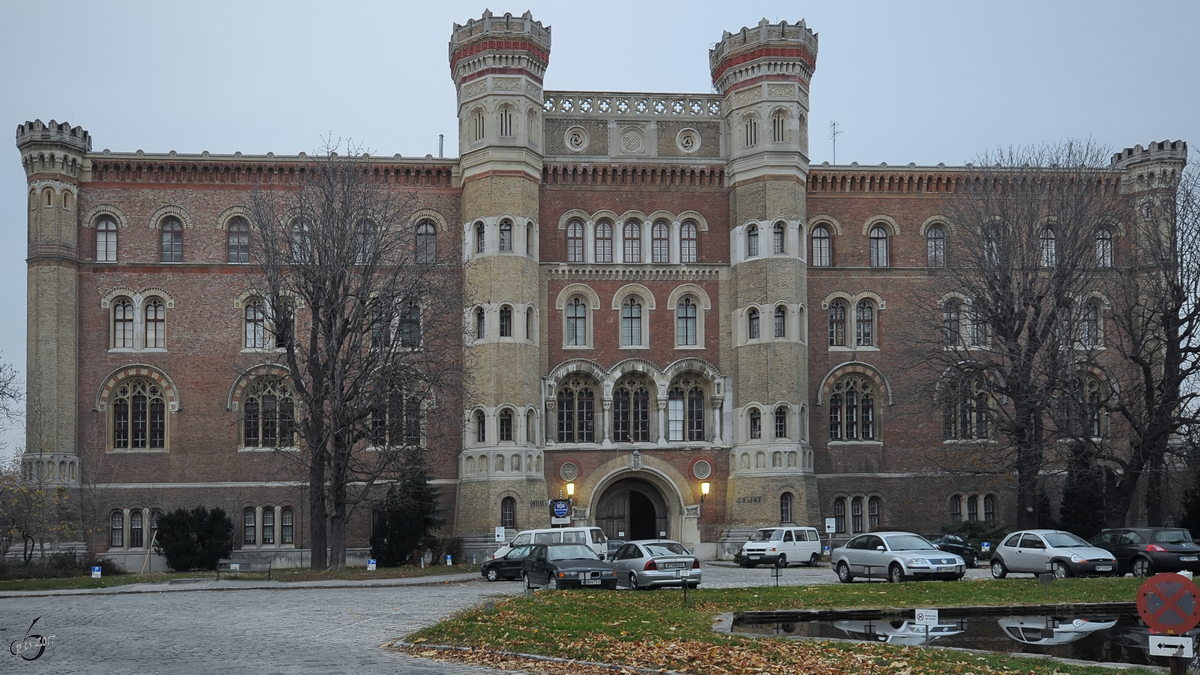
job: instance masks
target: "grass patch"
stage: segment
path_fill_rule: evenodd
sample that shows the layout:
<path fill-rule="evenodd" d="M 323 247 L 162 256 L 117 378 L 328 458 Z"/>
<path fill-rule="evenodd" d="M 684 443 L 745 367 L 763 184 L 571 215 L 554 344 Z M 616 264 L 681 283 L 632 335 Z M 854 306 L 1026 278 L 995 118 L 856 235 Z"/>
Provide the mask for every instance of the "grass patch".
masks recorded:
<path fill-rule="evenodd" d="M 217 573 L 208 571 L 180 572 L 103 576 L 99 579 L 90 578 L 90 571 L 76 576 L 61 578 L 24 579 L 0 581 L 0 591 L 32 591 L 78 589 L 96 589 L 143 583 L 161 583 L 175 579 L 215 579 Z M 465 573 L 479 574 L 479 566 L 463 565 L 448 566 L 439 565 L 422 568 L 409 566 L 381 568 L 369 573 L 365 567 L 352 567 L 341 570 L 316 571 L 294 568 L 273 570 L 271 576 L 272 581 L 289 582 L 301 582 L 331 580 L 359 580 L 421 577 Z M 267 580 L 267 572 L 239 573 L 222 573 L 221 579 Z"/>
<path fill-rule="evenodd" d="M 442 644 L 481 649 L 439 656 L 487 662 L 487 652 L 505 651 L 714 675 L 751 672 L 843 673 L 958 672 L 989 673 L 1108 673 L 1107 669 L 993 655 L 882 645 L 750 638 L 715 634 L 711 628 L 716 614 L 735 611 L 795 609 L 930 607 L 1133 601 L 1141 579 L 1070 579 L 1053 582 L 1047 599 L 1038 583 L 1024 580 L 835 585 L 696 590 L 691 606 L 684 607 L 680 591 L 634 592 L 539 592 L 532 603 L 518 598 L 497 603 L 493 613 L 477 608 L 407 637 L 417 647 L 404 650 L 424 656 L 438 656 L 423 644 Z"/>

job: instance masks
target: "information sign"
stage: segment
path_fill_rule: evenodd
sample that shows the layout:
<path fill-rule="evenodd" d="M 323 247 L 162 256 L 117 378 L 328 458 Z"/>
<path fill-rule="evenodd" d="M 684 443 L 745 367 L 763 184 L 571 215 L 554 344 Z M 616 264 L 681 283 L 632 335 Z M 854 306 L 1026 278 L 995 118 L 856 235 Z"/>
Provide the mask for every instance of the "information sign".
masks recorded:
<path fill-rule="evenodd" d="M 367 571 L 376 571 L 376 559 L 368 559 L 367 564 Z"/>
<path fill-rule="evenodd" d="M 1149 578 L 1140 587 L 1137 594 L 1137 606 L 1139 614 L 1148 627 L 1159 633 L 1170 635 L 1178 635 L 1193 629 L 1200 621 L 1200 589 L 1190 580 L 1180 575 L 1172 573 L 1162 573 Z"/>
<path fill-rule="evenodd" d="M 825 521 L 825 529 L 826 533 L 831 534 L 836 533 L 836 518 L 827 518 Z"/>
<path fill-rule="evenodd" d="M 501 526 L 496 526 L 494 533 L 494 541 L 498 543 L 503 543 L 506 539 L 506 531 L 505 527 Z"/>
<path fill-rule="evenodd" d="M 554 517 L 562 518 L 567 516 L 569 512 L 570 506 L 569 500 L 561 499 L 552 500 L 551 505 L 552 513 Z"/>
<path fill-rule="evenodd" d="M 101 566 L 91 566 L 91 578 L 101 578 L 102 570 Z"/>
<path fill-rule="evenodd" d="M 1152 634 L 1148 638 L 1150 655 L 1192 659 L 1194 655 L 1194 639 L 1189 636 L 1168 636 Z"/>
<path fill-rule="evenodd" d="M 916 609 L 914 614 L 916 623 L 920 625 L 926 625 L 935 626 L 939 625 L 939 613 L 937 609 Z"/>

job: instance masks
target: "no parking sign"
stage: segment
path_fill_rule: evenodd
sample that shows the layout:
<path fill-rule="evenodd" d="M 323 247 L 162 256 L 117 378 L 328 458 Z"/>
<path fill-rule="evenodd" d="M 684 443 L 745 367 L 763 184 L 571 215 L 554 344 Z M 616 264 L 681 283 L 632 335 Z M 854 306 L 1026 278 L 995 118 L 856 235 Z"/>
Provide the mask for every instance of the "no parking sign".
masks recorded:
<path fill-rule="evenodd" d="M 1200 623 L 1200 589 L 1192 581 L 1181 575 L 1172 573 L 1162 573 L 1149 578 L 1139 588 L 1137 596 L 1137 605 L 1139 614 L 1148 627 L 1157 632 L 1169 635 L 1178 635 L 1190 630 Z"/>

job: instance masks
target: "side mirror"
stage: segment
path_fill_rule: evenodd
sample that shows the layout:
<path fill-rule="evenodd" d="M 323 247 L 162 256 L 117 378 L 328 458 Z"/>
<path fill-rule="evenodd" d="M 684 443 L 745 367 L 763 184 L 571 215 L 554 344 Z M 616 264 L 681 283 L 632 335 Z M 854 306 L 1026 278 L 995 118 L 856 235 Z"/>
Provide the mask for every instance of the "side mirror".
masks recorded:
<path fill-rule="evenodd" d="M 878 547 L 877 545 L 875 550 L 882 552 L 886 550 L 884 546 L 880 545 Z"/>

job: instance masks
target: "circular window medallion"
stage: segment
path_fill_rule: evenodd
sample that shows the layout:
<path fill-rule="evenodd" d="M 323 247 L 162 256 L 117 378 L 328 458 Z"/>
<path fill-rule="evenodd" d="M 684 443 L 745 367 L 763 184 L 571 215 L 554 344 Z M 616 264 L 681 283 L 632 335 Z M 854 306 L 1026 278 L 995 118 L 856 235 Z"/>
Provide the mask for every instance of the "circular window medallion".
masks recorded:
<path fill-rule="evenodd" d="M 579 473 L 578 467 L 573 462 L 564 462 L 559 469 L 559 475 L 562 480 L 567 481 L 573 481 L 578 477 Z"/>
<path fill-rule="evenodd" d="M 687 128 L 680 131 L 676 139 L 677 145 L 680 150 L 686 153 L 692 153 L 699 149 L 701 145 L 701 137 L 695 129 Z"/>
<path fill-rule="evenodd" d="M 571 126 L 566 132 L 564 139 L 567 148 L 573 152 L 581 152 L 587 148 L 590 142 L 590 137 L 587 131 L 583 128 L 579 126 Z"/>
<path fill-rule="evenodd" d="M 698 479 L 703 480 L 709 478 L 712 473 L 712 465 L 706 460 L 702 459 L 694 463 L 692 468 L 694 476 Z"/>
<path fill-rule="evenodd" d="M 631 128 L 624 131 L 621 137 L 621 148 L 626 153 L 633 154 L 641 152 L 643 148 L 643 137 L 640 130 Z"/>

